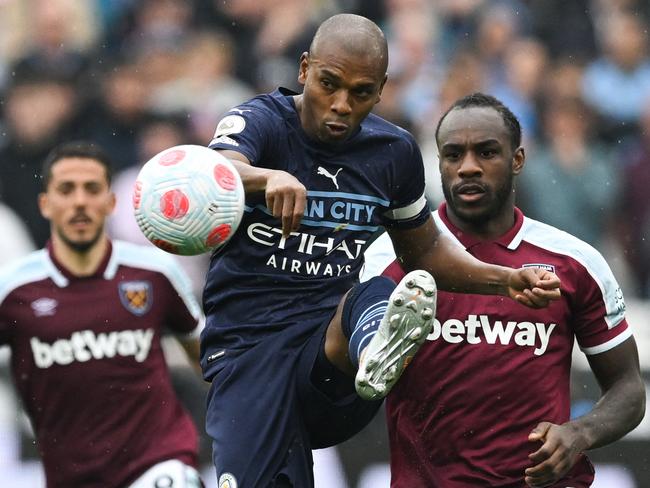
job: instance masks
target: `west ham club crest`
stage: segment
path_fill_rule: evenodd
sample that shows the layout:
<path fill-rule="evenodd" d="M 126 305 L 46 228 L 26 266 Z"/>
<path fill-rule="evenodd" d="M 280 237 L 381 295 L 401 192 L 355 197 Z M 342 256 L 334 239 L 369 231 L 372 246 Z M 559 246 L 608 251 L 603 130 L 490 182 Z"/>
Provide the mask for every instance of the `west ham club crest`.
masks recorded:
<path fill-rule="evenodd" d="M 152 284 L 147 281 L 127 281 L 118 283 L 118 289 L 120 300 L 127 310 L 138 316 L 142 316 L 150 310 L 153 301 Z"/>

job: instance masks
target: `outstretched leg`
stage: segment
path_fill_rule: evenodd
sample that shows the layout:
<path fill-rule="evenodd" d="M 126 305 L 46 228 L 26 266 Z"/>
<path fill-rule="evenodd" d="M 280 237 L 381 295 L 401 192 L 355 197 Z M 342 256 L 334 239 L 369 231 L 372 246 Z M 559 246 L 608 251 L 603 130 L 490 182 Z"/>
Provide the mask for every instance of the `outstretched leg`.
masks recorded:
<path fill-rule="evenodd" d="M 325 352 L 327 358 L 334 366 L 351 376 L 356 375 L 355 385 L 358 395 L 367 400 L 381 399 L 388 393 L 431 330 L 436 304 L 436 288 L 434 279 L 426 271 L 413 271 L 405 276 L 396 287 L 386 278 L 375 278 L 352 289 L 343 299 L 327 330 Z"/>

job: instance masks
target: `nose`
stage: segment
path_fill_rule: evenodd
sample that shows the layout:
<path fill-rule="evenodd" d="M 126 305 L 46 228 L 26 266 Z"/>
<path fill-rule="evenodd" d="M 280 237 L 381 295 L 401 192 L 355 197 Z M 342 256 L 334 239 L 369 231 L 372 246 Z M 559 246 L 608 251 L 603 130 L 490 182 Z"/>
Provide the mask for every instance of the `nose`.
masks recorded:
<path fill-rule="evenodd" d="M 479 176 L 483 175 L 483 170 L 477 159 L 472 151 L 468 151 L 463 158 L 458 168 L 458 175 L 463 178 L 467 178 Z"/>
<path fill-rule="evenodd" d="M 73 196 L 73 202 L 75 206 L 81 207 L 85 205 L 86 205 L 87 199 L 87 195 L 85 191 L 83 189 L 79 188 L 74 191 Z"/>
<path fill-rule="evenodd" d="M 347 115 L 351 113 L 352 109 L 349 94 L 347 90 L 339 90 L 334 93 L 331 106 L 331 110 L 339 115 Z"/>

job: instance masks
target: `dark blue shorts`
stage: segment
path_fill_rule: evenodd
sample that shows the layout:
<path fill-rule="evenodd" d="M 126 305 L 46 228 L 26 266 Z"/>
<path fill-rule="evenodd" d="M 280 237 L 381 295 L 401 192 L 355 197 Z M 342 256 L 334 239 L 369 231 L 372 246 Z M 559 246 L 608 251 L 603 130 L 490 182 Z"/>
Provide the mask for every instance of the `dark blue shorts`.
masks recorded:
<path fill-rule="evenodd" d="M 208 396 L 206 430 L 213 440 L 213 459 L 220 483 L 232 477 L 239 488 L 285 486 L 308 488 L 313 486 L 312 458 L 311 450 L 337 444 L 350 438 L 368 424 L 381 405 L 380 401 L 370 402 L 360 399 L 354 391 L 354 379 L 341 374 L 320 353 L 330 317 L 325 322 L 301 323 L 266 338 L 252 348 L 234 353 L 227 353 L 213 371 L 217 371 Z"/>

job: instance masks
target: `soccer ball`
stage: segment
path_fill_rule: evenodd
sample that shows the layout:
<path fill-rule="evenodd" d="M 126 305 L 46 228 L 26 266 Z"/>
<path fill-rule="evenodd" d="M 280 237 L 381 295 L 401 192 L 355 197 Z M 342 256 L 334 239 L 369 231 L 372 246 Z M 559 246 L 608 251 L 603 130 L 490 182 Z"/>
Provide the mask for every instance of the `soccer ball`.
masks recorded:
<path fill-rule="evenodd" d="M 244 208 L 244 189 L 240 176 L 230 161 L 212 149 L 196 145 L 181 145 L 164 150 L 145 163 L 138 174 L 133 193 L 133 203 L 136 221 L 144 235 L 156 246 L 170 253 L 182 255 L 196 255 L 212 251 L 224 246 L 240 224 Z"/>

